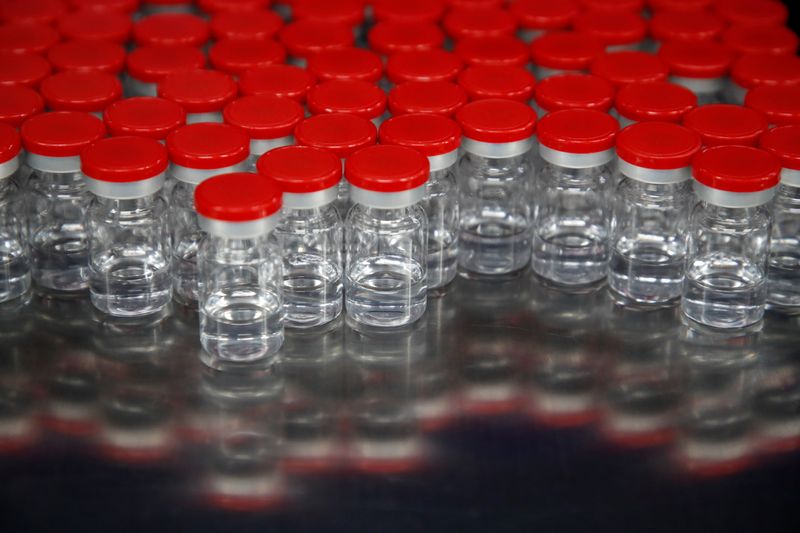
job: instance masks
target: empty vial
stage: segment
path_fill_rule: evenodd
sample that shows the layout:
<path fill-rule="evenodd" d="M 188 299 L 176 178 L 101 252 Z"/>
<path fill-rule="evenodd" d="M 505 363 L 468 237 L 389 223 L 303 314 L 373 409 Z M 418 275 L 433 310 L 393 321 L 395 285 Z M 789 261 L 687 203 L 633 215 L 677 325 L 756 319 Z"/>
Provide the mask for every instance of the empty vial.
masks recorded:
<path fill-rule="evenodd" d="M 741 328 L 757 323 L 762 319 L 767 295 L 767 272 L 771 224 L 770 203 L 774 196 L 779 182 L 780 164 L 775 156 L 757 148 L 741 146 L 720 146 L 706 149 L 696 157 L 693 165 L 694 189 L 698 202 L 691 213 L 685 278 L 681 305 L 685 317 L 704 325 L 719 328 Z"/>
<path fill-rule="evenodd" d="M 30 268 L 24 229 L 24 211 L 15 177 L 18 173 L 21 147 L 19 134 L 13 127 L 6 124 L 0 124 L 0 303 L 15 299 L 27 293 L 31 283 Z"/>
<path fill-rule="evenodd" d="M 88 288 L 88 240 L 85 222 L 85 214 L 92 197 L 81 174 L 80 154 L 85 148 L 105 135 L 105 128 L 100 120 L 86 113 L 74 112 L 52 112 L 35 116 L 24 123 L 21 129 L 22 140 L 27 153 L 27 164 L 31 171 L 27 187 L 27 229 L 33 280 L 43 288 L 62 291 L 76 291 Z"/>
<path fill-rule="evenodd" d="M 767 306 L 790 313 L 800 312 L 800 126 L 790 125 L 772 129 L 761 137 L 761 147 L 771 152 L 781 160 L 780 185 L 776 194 L 773 206 L 773 220 L 768 271 L 768 285 Z"/>
<path fill-rule="evenodd" d="M 427 301 L 427 217 L 422 205 L 426 192 L 425 186 L 429 175 L 429 166 L 427 158 L 414 149 L 398 146 L 380 145 L 362 149 L 351 156 L 346 162 L 346 173 L 353 203 L 346 220 L 346 257 L 345 280 L 346 308 L 348 317 L 357 323 L 380 327 L 402 326 L 418 320 L 424 313 Z"/>
<path fill-rule="evenodd" d="M 534 192 L 535 212 L 533 225 L 532 268 L 542 278 L 559 285 L 576 286 L 591 285 L 605 280 L 610 251 L 610 239 L 613 177 L 610 165 L 614 156 L 614 145 L 618 127 L 617 121 L 609 115 L 595 110 L 570 109 L 547 114 L 538 125 L 539 149 L 542 164 Z"/>
<path fill-rule="evenodd" d="M 380 131 L 380 140 L 382 144 L 400 145 L 416 149 L 429 158 L 430 177 L 427 183 L 424 206 L 428 219 L 427 284 L 429 290 L 443 287 L 453 280 L 457 272 L 459 210 L 458 205 L 456 177 L 455 173 L 461 134 L 458 124 L 448 118 L 432 115 L 409 114 L 392 118 L 382 124 Z"/>
<path fill-rule="evenodd" d="M 614 296 L 623 303 L 646 305 L 659 305 L 676 303 L 682 292 L 689 212 L 693 203 L 691 187 L 691 162 L 700 149 L 701 143 L 697 134 L 677 124 L 658 122 L 643 122 L 623 129 L 617 137 L 618 166 L 622 179 L 617 190 L 612 237 L 612 248 L 608 277 L 609 286 Z"/>
<path fill-rule="evenodd" d="M 171 162 L 169 179 L 172 183 L 169 195 L 170 210 L 169 214 L 172 246 L 172 274 L 175 300 L 184 305 L 193 305 L 197 300 L 197 253 L 203 234 L 198 222 L 194 200 L 195 188 L 205 180 L 214 176 L 244 170 L 248 152 L 249 139 L 244 132 L 231 125 L 210 123 L 200 123 L 180 127 L 166 138 Z"/>
<path fill-rule="evenodd" d="M 287 327 L 307 328 L 326 324 L 340 315 L 343 307 L 343 273 L 342 242 L 344 238 L 342 221 L 334 205 L 342 172 L 340 160 L 332 152 L 310 147 L 292 146 L 272 150 L 260 158 L 258 164 L 259 173 L 275 181 L 283 192 L 283 208 L 280 221 L 274 232 L 280 246 L 283 259 L 283 292 Z"/>
<path fill-rule="evenodd" d="M 530 153 L 534 143 L 535 112 L 527 105 L 511 100 L 487 99 L 472 102 L 460 109 L 456 116 L 463 133 L 462 145 L 463 153 L 457 167 L 458 201 L 460 211 L 458 261 L 459 267 L 466 273 L 485 275 L 499 275 L 513 273 L 525 267 L 530 259 L 531 197 L 533 183 L 533 170 Z"/>
<path fill-rule="evenodd" d="M 284 336 L 284 316 L 282 292 L 282 260 L 277 245 L 270 235 L 278 222 L 282 194 L 276 183 L 255 174 L 243 173 L 231 173 L 211 178 L 200 184 L 195 191 L 195 200 L 201 228 L 206 234 L 201 244 L 198 256 L 199 284 L 200 336 L 207 365 L 218 361 L 247 362 L 275 355 L 282 345 Z"/>
<path fill-rule="evenodd" d="M 166 148 L 156 140 L 141 137 L 121 136 L 101 140 L 84 150 L 81 156 L 81 167 L 89 188 L 94 197 L 88 209 L 90 294 L 93 305 L 102 312 L 115 316 L 127 317 L 148 315 L 160 311 L 170 302 L 172 295 L 170 272 L 170 240 L 167 219 L 167 204 L 160 192 L 164 184 L 168 160 Z"/>

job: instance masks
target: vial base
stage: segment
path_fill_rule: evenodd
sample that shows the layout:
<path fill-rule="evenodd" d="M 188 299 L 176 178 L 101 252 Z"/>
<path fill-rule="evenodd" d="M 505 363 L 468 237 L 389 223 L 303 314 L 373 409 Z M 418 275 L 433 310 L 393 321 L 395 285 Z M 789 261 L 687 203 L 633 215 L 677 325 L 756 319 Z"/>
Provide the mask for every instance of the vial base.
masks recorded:
<path fill-rule="evenodd" d="M 426 273 L 420 264 L 406 258 L 386 256 L 386 257 L 365 259 L 350 267 L 346 281 L 346 308 L 348 316 L 354 321 L 367 325 L 379 327 L 395 327 L 413 323 L 425 313 L 427 298 Z"/>
<path fill-rule="evenodd" d="M 198 299 L 198 275 L 196 257 L 196 250 L 195 254 L 190 256 L 183 256 L 173 255 L 173 271 L 172 276 L 173 292 L 173 296 L 176 301 L 182 305 L 187 306 L 196 306 Z"/>
<path fill-rule="evenodd" d="M 31 284 L 31 279 L 29 265 L 26 259 L 23 255 L 15 253 L 0 253 L 0 302 L 5 302 L 13 300 L 26 294 L 30 288 Z"/>
<path fill-rule="evenodd" d="M 88 245 L 85 235 L 78 235 L 49 240 L 42 244 L 34 242 L 31 248 L 31 255 L 32 275 L 35 283 L 42 287 L 57 291 L 82 291 L 89 287 L 88 277 L 89 273 L 88 264 L 89 260 Z"/>
<path fill-rule="evenodd" d="M 447 285 L 454 279 L 457 274 L 458 262 L 458 251 L 455 244 L 435 250 L 429 250 L 427 258 L 427 285 L 429 291 L 443 287 Z"/>
<path fill-rule="evenodd" d="M 763 278 L 759 279 L 744 271 L 738 272 L 719 272 L 705 273 L 695 268 L 688 271 L 685 280 L 681 305 L 684 315 L 692 321 L 715 328 L 729 329 L 746 327 L 757 323 L 763 318 L 767 289 L 767 285 Z"/>
<path fill-rule="evenodd" d="M 298 267 L 295 263 L 283 278 L 284 305 L 286 312 L 286 327 L 301 328 L 308 328 L 323 325 L 335 319 L 341 314 L 343 307 L 343 290 L 341 278 L 339 271 L 329 265 L 320 263 Z"/>
<path fill-rule="evenodd" d="M 105 265 L 101 271 L 92 270 L 90 274 L 90 295 L 93 305 L 99 310 L 112 316 L 127 317 L 144 316 L 161 311 L 170 302 L 172 295 L 168 264 L 164 260 L 132 259 L 128 258 L 114 261 Z"/>
<path fill-rule="evenodd" d="M 463 271 L 485 275 L 497 275 L 508 274 L 522 269 L 529 263 L 531 246 L 527 224 L 511 224 L 489 221 L 479 221 L 472 223 L 468 222 L 462 226 L 459 236 L 458 263 Z"/>
<path fill-rule="evenodd" d="M 641 246 L 637 249 L 624 252 L 615 249 L 610 260 L 608 274 L 608 283 L 613 295 L 618 302 L 627 304 L 662 306 L 675 304 L 679 301 L 682 291 L 684 268 L 684 256 L 673 254 L 659 247 L 646 248 Z"/>
<path fill-rule="evenodd" d="M 606 278 L 608 266 L 607 236 L 604 228 L 597 226 L 574 226 L 567 224 L 556 224 L 549 227 L 545 226 L 535 232 L 532 249 L 532 268 L 536 274 L 556 284 L 571 286 L 591 285 L 603 282 Z"/>
<path fill-rule="evenodd" d="M 783 250 L 774 248 L 769 258 L 767 307 L 783 313 L 796 314 L 800 313 L 800 250 Z"/>

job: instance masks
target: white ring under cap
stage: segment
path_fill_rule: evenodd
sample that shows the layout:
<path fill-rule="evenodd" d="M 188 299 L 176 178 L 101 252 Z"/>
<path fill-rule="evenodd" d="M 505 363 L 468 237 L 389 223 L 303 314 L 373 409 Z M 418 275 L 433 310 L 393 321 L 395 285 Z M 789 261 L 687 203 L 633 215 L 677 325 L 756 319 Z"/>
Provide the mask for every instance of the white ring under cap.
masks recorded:
<path fill-rule="evenodd" d="M 539 148 L 539 152 L 541 156 L 545 161 L 554 165 L 569 168 L 582 169 L 596 167 L 604 165 L 610 162 L 614 157 L 614 149 L 610 149 L 598 152 L 578 154 L 559 151 L 545 146 L 540 143 Z"/>
<path fill-rule="evenodd" d="M 761 191 L 749 193 L 740 193 L 720 190 L 709 187 L 695 180 L 693 183 L 693 188 L 696 195 L 699 199 L 706 202 L 720 207 L 733 208 L 743 208 L 756 207 L 770 202 L 773 198 L 776 192 L 777 186 Z"/>
<path fill-rule="evenodd" d="M 428 156 L 430 171 L 431 172 L 439 171 L 447 169 L 451 167 L 457 163 L 459 150 L 457 149 L 444 154 L 433 156 Z"/>
<path fill-rule="evenodd" d="M 695 93 L 704 94 L 719 92 L 725 87 L 725 78 L 721 77 L 711 78 L 693 78 L 677 76 L 671 76 L 669 79 L 671 82 L 686 88 Z"/>
<path fill-rule="evenodd" d="M 740 85 L 733 81 L 729 81 L 727 85 L 727 90 L 728 98 L 731 102 L 739 105 L 743 105 L 745 100 L 746 95 L 748 90 Z"/>
<path fill-rule="evenodd" d="M 324 190 L 306 193 L 283 193 L 283 207 L 291 209 L 311 209 L 321 207 L 329 204 L 337 199 L 339 191 L 339 183 Z"/>
<path fill-rule="evenodd" d="M 15 173 L 20 165 L 19 156 L 15 156 L 10 159 L 0 164 L 0 179 L 4 179 L 9 177 Z"/>
<path fill-rule="evenodd" d="M 462 139 L 461 148 L 466 152 L 482 157 L 493 159 L 499 159 L 513 157 L 521 155 L 531 151 L 534 144 L 534 137 L 530 137 L 524 140 L 502 143 L 491 143 L 474 140 L 466 137 Z"/>
<path fill-rule="evenodd" d="M 243 171 L 244 161 L 235 165 L 213 169 L 195 169 L 178 165 L 173 163 L 170 167 L 170 175 L 177 180 L 187 183 L 197 185 L 210 178 L 219 175 Z"/>
<path fill-rule="evenodd" d="M 619 113 L 616 113 L 616 117 L 618 120 L 620 129 L 624 128 L 633 124 L 637 123 L 638 121 L 629 118 L 624 116 Z"/>
<path fill-rule="evenodd" d="M 781 184 L 793 187 L 800 187 L 800 170 L 784 168 L 780 172 Z"/>
<path fill-rule="evenodd" d="M 154 82 L 147 82 L 134 78 L 129 75 L 127 79 L 129 91 L 132 95 L 157 97 L 157 84 Z"/>
<path fill-rule="evenodd" d="M 206 112 L 202 113 L 186 113 L 186 124 L 205 123 L 223 123 L 224 121 L 223 116 L 221 112 Z"/>
<path fill-rule="evenodd" d="M 40 155 L 28 152 L 26 160 L 28 166 L 35 170 L 53 173 L 70 173 L 79 172 L 81 168 L 80 156 L 54 157 Z"/>
<path fill-rule="evenodd" d="M 637 181 L 653 184 L 673 184 L 683 182 L 691 178 L 691 167 L 685 167 L 674 169 L 652 169 L 631 164 L 620 158 L 618 160 L 618 167 L 621 173 L 627 177 Z"/>
<path fill-rule="evenodd" d="M 250 239 L 255 238 L 269 234 L 278 225 L 279 214 L 277 213 L 270 216 L 259 219 L 239 222 L 225 221 L 209 218 L 203 216 L 198 214 L 198 220 L 200 228 L 204 231 L 214 236 L 221 237 L 239 239 Z"/>
<path fill-rule="evenodd" d="M 380 192 L 363 189 L 356 186 L 350 183 L 350 198 L 353 203 L 357 203 L 368 207 L 386 209 L 390 209 L 407 207 L 415 204 L 424 199 L 426 191 L 425 184 L 413 189 L 397 192 Z"/>
<path fill-rule="evenodd" d="M 165 173 L 161 173 L 151 178 L 130 182 L 112 182 L 97 180 L 85 175 L 84 175 L 90 192 L 100 197 L 118 200 L 125 200 L 141 198 L 157 193 L 163 187 L 165 180 Z"/>
<path fill-rule="evenodd" d="M 290 146 L 294 144 L 294 138 L 292 135 L 283 137 L 271 139 L 250 139 L 250 154 L 256 156 L 260 156 L 274 149 L 287 146 Z"/>

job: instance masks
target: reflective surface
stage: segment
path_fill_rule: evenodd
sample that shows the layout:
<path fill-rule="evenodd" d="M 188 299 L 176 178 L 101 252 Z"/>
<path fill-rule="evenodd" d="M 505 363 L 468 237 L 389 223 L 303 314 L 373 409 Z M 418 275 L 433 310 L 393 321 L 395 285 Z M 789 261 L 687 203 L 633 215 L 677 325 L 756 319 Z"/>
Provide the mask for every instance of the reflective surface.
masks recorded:
<path fill-rule="evenodd" d="M 55 529 L 77 531 L 439 531 L 576 530 L 609 531 L 797 531 L 800 524 L 800 320 L 770 314 L 760 330 L 725 334 L 685 326 L 674 308 L 645 313 L 616 308 L 604 290 L 574 295 L 547 288 L 528 274 L 508 280 L 457 279 L 443 295 L 429 299 L 427 314 L 411 327 L 390 332 L 345 324 L 342 317 L 322 330 L 288 331 L 279 364 L 210 371 L 199 360 L 197 313 L 178 306 L 144 321 L 99 316 L 84 296 L 63 299 L 36 293 L 29 302 L 0 308 L 0 494 L 4 531 Z"/>

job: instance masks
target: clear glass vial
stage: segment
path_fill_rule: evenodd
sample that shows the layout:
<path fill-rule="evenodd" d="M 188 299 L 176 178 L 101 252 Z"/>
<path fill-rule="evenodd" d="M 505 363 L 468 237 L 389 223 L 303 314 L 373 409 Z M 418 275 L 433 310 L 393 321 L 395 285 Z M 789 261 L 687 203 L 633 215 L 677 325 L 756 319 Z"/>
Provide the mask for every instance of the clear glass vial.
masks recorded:
<path fill-rule="evenodd" d="M 429 170 L 428 160 L 416 150 L 400 146 L 380 145 L 362 149 L 351 156 L 346 162 L 346 172 L 353 204 L 346 219 L 346 256 L 345 279 L 346 310 L 348 317 L 356 323 L 379 327 L 401 326 L 417 321 L 425 312 L 427 301 L 427 256 L 428 220 L 422 205 L 425 196 Z"/>
<path fill-rule="evenodd" d="M 519 271 L 528 264 L 530 257 L 531 193 L 533 183 L 533 168 L 530 155 L 534 142 L 535 112 L 528 106 L 520 102 L 500 99 L 487 99 L 472 102 L 461 108 L 455 116 L 462 129 L 462 155 L 457 167 L 458 200 L 460 212 L 458 262 L 459 267 L 465 274 L 502 275 Z"/>
<path fill-rule="evenodd" d="M 646 305 L 663 305 L 677 303 L 682 292 L 689 212 L 693 203 L 691 187 L 691 162 L 700 149 L 701 141 L 697 134 L 679 125 L 662 122 L 643 122 L 627 127 L 619 133 L 616 143 L 618 166 L 622 179 L 617 190 L 614 212 L 611 251 L 608 275 L 609 288 L 617 300 L 623 304 Z"/>
<path fill-rule="evenodd" d="M 0 124 L 0 303 L 16 299 L 28 292 L 31 284 L 30 266 L 24 228 L 24 211 L 15 177 L 19 173 L 21 144 L 19 135 L 15 128 L 6 124 Z"/>
<path fill-rule="evenodd" d="M 218 362 L 248 362 L 276 355 L 284 340 L 284 312 L 282 290 L 282 260 L 276 241 L 270 237 L 278 222 L 283 196 L 276 183 L 256 174 L 244 173 L 232 173 L 213 177 L 200 184 L 195 191 L 195 200 L 200 226 L 206 235 L 201 243 L 198 256 L 199 279 L 200 338 L 207 364 L 213 366 Z"/>
<path fill-rule="evenodd" d="M 81 167 L 89 188 L 94 196 L 87 213 L 89 237 L 89 272 L 91 301 L 98 310 L 113 316 L 130 317 L 147 315 L 158 312 L 168 305 L 172 297 L 170 273 L 170 242 L 167 218 L 167 204 L 160 192 L 164 183 L 168 162 L 167 149 L 156 140 L 140 137 L 122 136 L 100 140 L 84 150 L 81 156 Z"/>
<path fill-rule="evenodd" d="M 614 145 L 618 127 L 617 121 L 609 115 L 595 110 L 572 109 L 550 113 L 540 121 L 538 129 L 539 149 L 542 165 L 534 191 L 535 212 L 533 225 L 532 266 L 535 273 L 552 283 L 568 286 L 589 286 L 605 280 L 610 251 L 613 177 L 610 165 L 614 157 Z"/>
<path fill-rule="evenodd" d="M 684 315 L 694 322 L 716 328 L 742 328 L 758 323 L 763 317 L 767 293 L 767 270 L 772 219 L 769 205 L 775 195 L 779 181 L 780 163 L 772 154 L 756 148 L 740 146 L 719 146 L 702 151 L 695 159 L 693 166 L 694 192 L 699 201 L 691 213 L 685 277 L 681 304 Z"/>
<path fill-rule="evenodd" d="M 60 291 L 80 291 L 88 288 L 89 245 L 85 221 L 85 214 L 92 196 L 81 173 L 80 154 L 82 150 L 105 135 L 103 123 L 94 116 L 79 112 L 52 112 L 33 117 L 22 125 L 21 134 L 31 172 L 26 191 L 27 232 L 33 280 L 40 287 Z"/>
<path fill-rule="evenodd" d="M 461 136 L 459 125 L 449 118 L 427 114 L 410 114 L 391 118 L 382 124 L 380 131 L 381 144 L 405 146 L 416 149 L 428 157 L 430 168 L 430 176 L 426 186 L 426 194 L 424 206 L 428 219 L 427 285 L 429 290 L 443 287 L 452 281 L 457 273 L 458 237 L 459 214 L 456 177 L 455 173 Z"/>
<path fill-rule="evenodd" d="M 197 255 L 203 233 L 198 222 L 194 197 L 196 187 L 205 180 L 214 176 L 244 170 L 248 154 L 249 141 L 246 134 L 234 126 L 212 123 L 200 123 L 183 126 L 172 132 L 167 139 L 167 146 L 171 160 L 167 188 L 170 206 L 169 216 L 172 247 L 172 274 L 174 299 L 184 305 L 194 305 L 198 298 L 197 287 Z"/>
<path fill-rule="evenodd" d="M 283 261 L 283 293 L 287 327 L 306 328 L 327 324 L 339 316 L 343 308 L 343 262 L 342 258 L 343 224 L 334 204 L 342 174 L 341 161 L 331 152 L 311 147 L 291 146 L 275 149 L 262 156 L 258 162 L 259 173 L 276 182 L 283 192 L 283 208 L 280 221 L 274 232 L 281 249 Z"/>

